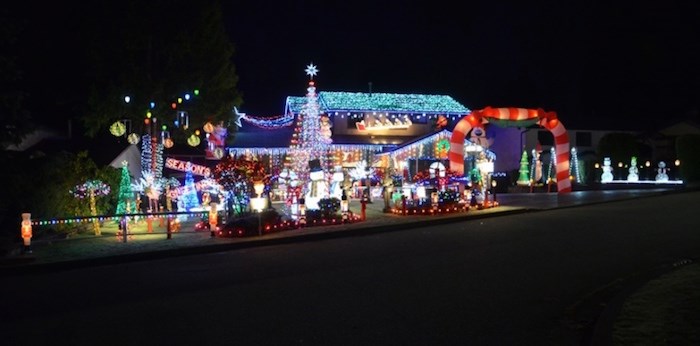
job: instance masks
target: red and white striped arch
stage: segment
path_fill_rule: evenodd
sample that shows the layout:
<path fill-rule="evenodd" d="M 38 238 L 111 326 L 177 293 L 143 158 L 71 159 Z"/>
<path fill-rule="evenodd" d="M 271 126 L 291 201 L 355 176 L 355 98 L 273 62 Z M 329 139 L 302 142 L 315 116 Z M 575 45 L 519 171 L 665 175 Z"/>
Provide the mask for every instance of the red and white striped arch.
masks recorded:
<path fill-rule="evenodd" d="M 473 128 L 480 127 L 490 119 L 504 120 L 513 122 L 514 126 L 518 126 L 518 121 L 531 121 L 536 118 L 539 125 L 549 130 L 554 135 L 556 156 L 556 174 L 558 193 L 568 193 L 572 190 L 569 175 L 569 156 L 570 148 L 568 135 L 563 125 L 558 119 L 555 112 L 546 112 L 542 109 L 508 108 L 494 108 L 488 107 L 482 110 L 474 111 L 463 118 L 454 128 L 450 141 L 450 149 L 448 156 L 450 163 L 450 169 L 459 174 L 464 175 L 464 142 L 466 137 Z"/>

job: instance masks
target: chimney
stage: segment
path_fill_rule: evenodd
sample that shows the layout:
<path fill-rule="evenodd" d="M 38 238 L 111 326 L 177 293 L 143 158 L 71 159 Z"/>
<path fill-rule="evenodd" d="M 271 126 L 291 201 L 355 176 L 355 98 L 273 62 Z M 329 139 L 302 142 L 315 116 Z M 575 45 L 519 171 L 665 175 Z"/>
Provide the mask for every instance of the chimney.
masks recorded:
<path fill-rule="evenodd" d="M 371 98 L 372 94 L 372 82 L 370 82 L 372 81 L 368 82 L 369 95 Z"/>

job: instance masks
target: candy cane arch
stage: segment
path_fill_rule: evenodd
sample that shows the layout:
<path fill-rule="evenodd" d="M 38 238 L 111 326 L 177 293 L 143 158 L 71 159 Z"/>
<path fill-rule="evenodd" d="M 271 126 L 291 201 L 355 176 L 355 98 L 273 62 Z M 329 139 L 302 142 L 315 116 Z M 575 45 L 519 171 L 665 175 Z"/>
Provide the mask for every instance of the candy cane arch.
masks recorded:
<path fill-rule="evenodd" d="M 450 169 L 459 174 L 464 175 L 464 143 L 466 135 L 474 128 L 483 126 L 490 119 L 508 121 L 519 127 L 523 123 L 531 123 L 534 119 L 541 126 L 549 130 L 554 135 L 556 156 L 556 174 L 558 193 L 571 193 L 571 182 L 569 178 L 569 140 L 567 132 L 562 123 L 558 120 L 556 112 L 546 112 L 542 109 L 506 108 L 495 108 L 487 107 L 483 110 L 473 111 L 458 122 L 453 131 L 450 141 L 450 150 L 448 156 L 450 163 Z"/>

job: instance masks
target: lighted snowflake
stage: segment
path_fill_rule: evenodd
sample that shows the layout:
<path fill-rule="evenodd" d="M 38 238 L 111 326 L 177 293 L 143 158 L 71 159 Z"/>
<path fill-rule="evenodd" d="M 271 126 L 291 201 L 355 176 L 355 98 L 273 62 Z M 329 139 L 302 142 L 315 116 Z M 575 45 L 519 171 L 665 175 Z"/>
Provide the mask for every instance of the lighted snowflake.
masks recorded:
<path fill-rule="evenodd" d="M 319 71 L 316 66 L 312 63 L 306 66 L 308 67 L 305 70 L 306 74 L 313 78 L 318 72 Z"/>

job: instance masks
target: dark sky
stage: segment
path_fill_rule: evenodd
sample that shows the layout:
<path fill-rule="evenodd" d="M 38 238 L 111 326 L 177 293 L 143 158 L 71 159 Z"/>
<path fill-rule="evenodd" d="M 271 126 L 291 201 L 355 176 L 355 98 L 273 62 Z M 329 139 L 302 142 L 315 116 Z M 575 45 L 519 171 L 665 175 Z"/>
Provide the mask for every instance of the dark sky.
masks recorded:
<path fill-rule="evenodd" d="M 237 1 L 224 4 L 224 15 L 231 39 L 236 47 L 235 61 L 240 79 L 238 87 L 244 94 L 243 112 L 260 116 L 281 114 L 286 95 L 304 95 L 308 78 L 304 73 L 305 66 L 312 62 L 320 68 L 316 79 L 318 91 L 367 91 L 369 81 L 376 92 L 447 94 L 471 109 L 511 106 L 555 110 L 570 128 L 640 127 L 660 124 L 698 110 L 700 95 L 699 4 L 688 1 L 638 2 L 614 4 L 574 1 L 555 1 L 543 6 L 534 6 L 531 1 L 507 5 L 494 1 L 465 5 L 447 5 L 437 1 L 408 5 L 390 1 L 356 2 L 298 1 L 277 4 L 256 1 Z"/>
<path fill-rule="evenodd" d="M 556 111 L 567 127 L 582 129 L 648 129 L 693 114 L 696 121 L 700 104 L 700 3 L 692 1 L 641 1 L 616 4 L 593 1 L 552 1 L 545 6 L 522 1 L 511 4 L 496 1 L 464 2 L 469 5 L 450 5 L 440 1 L 373 1 L 241 1 L 223 1 L 223 15 L 229 36 L 236 49 L 234 59 L 244 103 L 240 110 L 252 115 L 267 116 L 282 114 L 287 95 L 304 96 L 308 79 L 304 72 L 306 64 L 313 63 L 320 69 L 316 78 L 318 91 L 368 91 L 369 81 L 374 92 L 447 94 L 472 110 L 488 106 L 538 108 Z M 61 91 L 61 95 L 37 117 L 60 117 L 51 108 L 70 101 L 72 71 L 71 52 L 79 50 L 79 38 L 85 30 L 76 19 L 86 15 L 78 2 L 60 2 L 35 5 L 30 1 L 21 3 L 22 11 L 8 10 L 28 17 L 33 36 L 24 44 L 32 49 L 18 55 L 29 64 L 25 65 L 27 79 L 37 87 L 30 102 L 41 103 Z M 154 24 L 167 19 L 154 16 Z"/>

